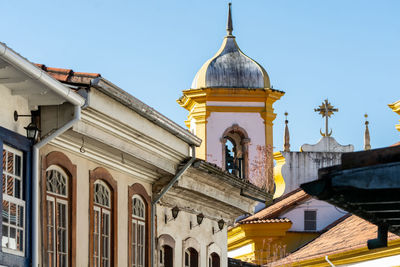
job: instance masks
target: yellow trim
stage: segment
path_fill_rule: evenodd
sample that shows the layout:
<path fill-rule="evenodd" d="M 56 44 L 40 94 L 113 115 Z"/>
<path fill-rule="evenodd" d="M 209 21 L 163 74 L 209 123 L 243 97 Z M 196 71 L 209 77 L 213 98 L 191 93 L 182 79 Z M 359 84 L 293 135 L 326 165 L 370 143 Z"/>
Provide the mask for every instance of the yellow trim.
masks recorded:
<path fill-rule="evenodd" d="M 396 255 L 400 255 L 400 239 L 395 240 L 388 242 L 388 247 L 378 249 L 370 250 L 365 246 L 361 248 L 355 249 L 348 251 L 328 255 L 329 259 L 334 265 L 338 265 L 349 264 L 382 258 Z M 324 256 L 311 259 L 301 260 L 297 261 L 295 259 L 293 260 L 297 262 L 290 262 L 291 266 L 326 266 L 325 255 Z"/>
<path fill-rule="evenodd" d="M 279 197 L 282 196 L 285 190 L 285 182 L 282 173 L 282 168 L 285 163 L 285 159 L 281 153 L 282 152 L 275 152 L 273 155 L 274 160 L 276 161 L 276 165 L 274 168 L 274 179 L 276 187 L 276 189 L 273 197 L 274 199 Z"/>
<path fill-rule="evenodd" d="M 393 103 L 388 105 L 394 112 L 400 115 L 400 100 L 398 101 L 397 101 Z M 400 124 L 398 124 L 395 126 L 398 131 L 400 131 Z"/>
<path fill-rule="evenodd" d="M 178 104 L 190 112 L 185 123 L 188 128 L 192 128 L 191 122 L 193 120 L 196 125 L 195 127 L 196 135 L 204 140 L 203 141 L 200 147 L 196 148 L 196 153 L 198 157 L 207 160 L 207 120 L 211 113 L 212 112 L 225 112 L 248 113 L 260 113 L 265 125 L 265 141 L 266 147 L 273 147 L 273 120 L 275 119 L 276 115 L 272 106 L 274 102 L 280 99 L 280 97 L 284 95 L 284 92 L 279 91 L 268 88 L 260 89 L 234 88 L 206 88 L 202 89 L 196 89 L 184 90 L 181 98 L 177 100 Z M 263 103 L 263 107 L 227 106 L 207 105 L 207 101 L 238 102 L 254 102 Z"/>

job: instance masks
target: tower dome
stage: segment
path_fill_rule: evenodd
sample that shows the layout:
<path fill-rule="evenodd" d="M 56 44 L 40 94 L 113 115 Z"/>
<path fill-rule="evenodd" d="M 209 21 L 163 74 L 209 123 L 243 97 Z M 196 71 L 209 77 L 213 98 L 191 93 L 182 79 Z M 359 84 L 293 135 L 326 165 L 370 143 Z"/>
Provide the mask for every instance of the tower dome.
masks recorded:
<path fill-rule="evenodd" d="M 235 38 L 232 34 L 233 29 L 232 25 L 231 10 L 231 4 L 229 4 L 228 20 L 227 27 L 227 35 L 224 39 L 222 45 L 217 53 L 203 65 L 197 73 L 191 85 L 191 89 L 212 88 L 270 88 L 270 83 L 268 74 L 262 66 L 252 59 L 244 54 L 237 45 Z"/>

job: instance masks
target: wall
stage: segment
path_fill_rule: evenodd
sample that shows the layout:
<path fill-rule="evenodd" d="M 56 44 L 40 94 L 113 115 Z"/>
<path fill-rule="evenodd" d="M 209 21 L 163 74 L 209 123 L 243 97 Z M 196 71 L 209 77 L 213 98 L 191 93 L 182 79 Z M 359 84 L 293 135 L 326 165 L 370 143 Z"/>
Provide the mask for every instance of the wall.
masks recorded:
<path fill-rule="evenodd" d="M 341 157 L 342 153 L 332 152 L 286 152 L 282 151 L 281 153 L 285 159 L 285 163 L 282 167 L 282 175 L 285 182 L 285 189 L 284 194 L 288 193 L 298 188 L 299 188 L 300 184 L 315 180 L 318 178 L 318 169 L 321 168 L 341 164 Z"/>
<path fill-rule="evenodd" d="M 225 130 L 235 124 L 244 129 L 245 129 L 250 139 L 249 148 L 249 169 L 251 169 L 252 164 L 258 155 L 257 150 L 257 145 L 261 146 L 265 146 L 265 128 L 264 121 L 258 112 L 250 113 L 224 112 L 211 112 L 211 113 L 207 120 L 207 161 L 208 161 L 222 167 L 222 147 L 223 145 L 220 140 Z"/>
<path fill-rule="evenodd" d="M 291 220 L 293 224 L 289 231 L 304 231 L 304 210 L 317 210 L 317 227 L 316 231 L 320 231 L 333 222 L 345 215 L 347 212 L 341 210 L 332 205 L 320 200 L 311 199 L 297 206 L 292 210 L 288 212 L 281 214 L 279 218 L 287 218 Z"/>
<path fill-rule="evenodd" d="M 14 111 L 16 110 L 19 114 L 26 115 L 30 115 L 31 113 L 29 109 L 28 102 L 26 99 L 20 96 L 13 96 L 8 88 L 4 87 L 5 86 L 0 85 L 0 90 L 1 94 L 0 101 L 0 126 L 1 126 L 24 136 L 26 136 L 26 130 L 24 129 L 31 121 L 31 117 L 20 117 L 16 123 L 14 120 Z"/>
<path fill-rule="evenodd" d="M 77 239 L 76 246 L 76 266 L 88 266 L 89 252 L 89 171 L 102 166 L 96 162 L 85 157 L 85 153 L 75 153 L 69 152 L 63 149 L 56 148 L 51 145 L 47 145 L 40 151 L 40 155 L 44 156 L 53 151 L 59 151 L 65 154 L 77 167 L 77 205 L 76 216 L 77 220 L 76 225 L 76 235 Z M 117 182 L 118 198 L 118 261 L 119 265 L 124 266 L 128 265 L 128 187 L 134 183 L 139 182 L 137 178 L 109 168 L 106 168 Z M 151 195 L 151 185 L 146 183 L 140 182 L 145 188 L 148 194 Z"/>
<path fill-rule="evenodd" d="M 184 211 L 180 211 L 176 220 L 172 220 L 171 211 L 171 207 L 168 207 L 157 205 L 157 238 L 164 234 L 172 236 L 175 241 L 174 258 L 174 266 L 184 266 L 184 241 L 190 238 L 194 239 L 200 244 L 199 259 L 199 267 L 208 267 L 208 257 L 211 253 L 210 248 L 217 246 L 221 253 L 216 252 L 220 255 L 220 266 L 227 266 L 227 228 L 225 225 L 222 231 L 217 232 L 213 235 L 212 230 L 213 226 L 216 232 L 218 229 L 217 222 L 209 219 L 205 217 L 201 225 L 197 226 L 196 218 L 196 214 Z M 165 225 L 164 216 L 166 213 L 169 220 Z M 191 221 L 194 227 L 190 230 L 190 223 Z"/>

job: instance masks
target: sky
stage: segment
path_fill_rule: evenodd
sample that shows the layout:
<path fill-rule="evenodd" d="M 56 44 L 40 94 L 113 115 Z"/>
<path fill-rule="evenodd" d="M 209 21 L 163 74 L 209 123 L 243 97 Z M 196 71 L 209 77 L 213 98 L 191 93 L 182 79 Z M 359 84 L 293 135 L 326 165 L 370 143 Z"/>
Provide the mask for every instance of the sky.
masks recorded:
<path fill-rule="evenodd" d="M 262 65 L 268 73 L 273 87 L 286 93 L 274 106 L 277 116 L 274 122 L 274 150 L 283 150 L 284 112 L 288 112 L 291 146 L 291 150 L 297 151 L 302 144 L 314 144 L 321 138 L 319 131 L 324 129 L 324 119 L 314 111 L 326 98 L 339 110 L 328 123 L 336 140 L 343 145 L 353 144 L 356 150 L 363 150 L 364 114 L 368 112 L 372 148 L 384 147 L 400 141 L 399 134 L 394 127 L 400 118 L 386 105 L 400 100 L 399 89 L 400 59 L 400 1 L 378 0 L 325 0 L 280 0 L 233 0 L 232 5 L 234 34 L 241 50 Z M 228 0 L 175 0 L 163 1 L 111 0 L 28 1 L 0 0 L 0 40 L 31 61 L 53 67 L 68 68 L 78 72 L 96 72 L 183 126 L 188 112 L 176 103 L 183 89 L 189 89 L 193 78 L 204 62 L 216 53 L 225 35 Z"/>

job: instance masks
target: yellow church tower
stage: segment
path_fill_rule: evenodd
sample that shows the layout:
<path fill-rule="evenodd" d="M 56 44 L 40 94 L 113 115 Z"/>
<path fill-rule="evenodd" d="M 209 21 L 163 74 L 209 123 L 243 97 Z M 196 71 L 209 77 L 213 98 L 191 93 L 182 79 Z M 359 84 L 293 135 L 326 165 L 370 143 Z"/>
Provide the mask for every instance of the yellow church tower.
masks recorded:
<path fill-rule="evenodd" d="M 202 66 L 195 76 L 190 89 L 183 91 L 183 96 L 176 101 L 183 107 L 189 111 L 188 118 L 185 123 L 189 129 L 203 140 L 202 144 L 196 151 L 197 156 L 243 178 L 251 181 L 258 185 L 267 186 L 260 181 L 265 181 L 266 158 L 272 158 L 273 138 L 273 121 L 276 116 L 272 104 L 285 93 L 271 88 L 268 74 L 262 66 L 242 52 L 238 46 L 235 38 L 232 34 L 233 29 L 231 11 L 231 6 L 229 2 L 227 33 L 218 52 Z"/>

